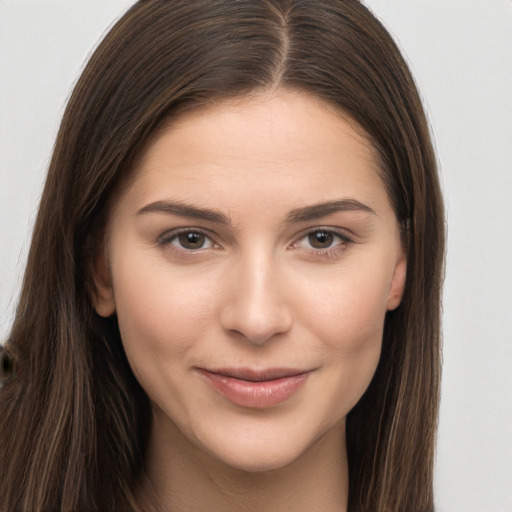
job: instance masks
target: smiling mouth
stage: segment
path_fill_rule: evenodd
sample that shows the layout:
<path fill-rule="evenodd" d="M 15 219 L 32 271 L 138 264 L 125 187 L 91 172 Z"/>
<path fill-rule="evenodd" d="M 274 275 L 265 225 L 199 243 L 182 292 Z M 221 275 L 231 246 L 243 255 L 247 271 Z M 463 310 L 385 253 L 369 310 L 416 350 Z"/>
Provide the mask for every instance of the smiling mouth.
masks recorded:
<path fill-rule="evenodd" d="M 257 371 L 246 369 L 219 369 L 217 370 L 205 370 L 211 373 L 230 378 L 233 378 L 250 382 L 259 382 L 272 381 L 280 379 L 298 376 L 309 372 L 309 370 L 291 369 L 270 369 L 262 371 Z"/>
<path fill-rule="evenodd" d="M 255 371 L 247 369 L 220 369 L 210 370 L 198 368 L 200 375 L 218 392 L 234 404 L 242 407 L 255 408 L 266 408 L 275 406 L 291 398 L 302 386 L 310 375 L 311 370 L 288 369 L 272 369 L 261 371 Z"/>

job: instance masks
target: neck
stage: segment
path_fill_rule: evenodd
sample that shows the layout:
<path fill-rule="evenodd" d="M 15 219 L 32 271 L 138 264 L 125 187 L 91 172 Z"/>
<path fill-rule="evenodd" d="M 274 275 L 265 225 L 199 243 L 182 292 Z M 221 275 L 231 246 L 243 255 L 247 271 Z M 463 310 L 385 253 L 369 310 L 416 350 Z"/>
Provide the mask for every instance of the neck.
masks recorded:
<path fill-rule="evenodd" d="M 145 482 L 141 482 L 139 500 L 143 510 L 154 510 L 158 512 L 189 512 L 193 511 L 226 512 L 263 512 L 292 510 L 296 512 L 346 512 L 348 493 L 348 467 L 343 423 L 327 433 L 298 458 L 285 467 L 269 471 L 249 472 L 231 467 L 201 451 L 191 444 L 176 427 L 162 432 L 155 428 L 151 434 L 147 455 Z"/>

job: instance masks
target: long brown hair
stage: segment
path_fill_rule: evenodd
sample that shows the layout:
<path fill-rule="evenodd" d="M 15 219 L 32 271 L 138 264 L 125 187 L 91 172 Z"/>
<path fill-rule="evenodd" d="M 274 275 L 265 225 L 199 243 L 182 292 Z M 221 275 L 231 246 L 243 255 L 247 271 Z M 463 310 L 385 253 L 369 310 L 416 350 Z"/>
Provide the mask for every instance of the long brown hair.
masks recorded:
<path fill-rule="evenodd" d="M 104 320 L 95 315 L 91 303 L 93 254 L 105 223 L 109 201 L 149 137 L 167 119 L 184 110 L 201 107 L 222 100 L 276 87 L 309 93 L 340 110 L 359 124 L 378 151 L 382 176 L 403 234 L 409 268 L 402 304 L 386 316 L 381 360 L 369 389 L 347 418 L 347 443 L 349 458 L 349 510 L 353 512 L 425 512 L 433 510 L 432 481 L 440 380 L 440 296 L 444 249 L 444 218 L 435 157 L 419 95 L 404 60 L 388 32 L 359 0 L 140 0 L 123 16 L 96 50 L 76 86 L 63 117 L 38 214 L 17 312 L 7 346 L 17 363 L 18 375 L 0 391 L 0 510 L 5 511 L 79 511 L 135 509 L 130 490 L 140 476 L 150 419 L 148 400 L 132 374 L 123 351 L 115 318 Z"/>

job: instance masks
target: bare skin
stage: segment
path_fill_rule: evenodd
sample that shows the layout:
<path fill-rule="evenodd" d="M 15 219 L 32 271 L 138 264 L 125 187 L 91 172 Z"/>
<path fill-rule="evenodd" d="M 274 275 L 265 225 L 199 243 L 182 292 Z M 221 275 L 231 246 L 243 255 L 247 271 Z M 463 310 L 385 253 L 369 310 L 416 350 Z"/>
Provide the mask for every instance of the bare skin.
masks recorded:
<path fill-rule="evenodd" d="M 109 218 L 105 249 L 97 263 L 95 309 L 102 316 L 117 314 L 123 343 L 130 365 L 152 404 L 152 427 L 146 461 L 146 475 L 138 494 L 145 511 L 153 504 L 158 511 L 186 512 L 269 511 L 345 512 L 347 504 L 348 478 L 344 420 L 371 382 L 379 359 L 386 312 L 399 306 L 407 268 L 399 228 L 384 186 L 372 145 L 356 126 L 313 97 L 289 92 L 275 92 L 224 102 L 208 110 L 186 114 L 156 136 L 140 160 L 134 174 L 117 201 Z"/>
<path fill-rule="evenodd" d="M 175 437 L 153 435 L 148 455 L 148 473 L 153 476 L 145 484 L 140 495 L 142 510 L 187 512 L 196 511 L 228 512 L 308 512 L 315 510 L 326 512 L 345 512 L 348 495 L 348 473 L 343 432 L 337 426 L 299 458 L 286 467 L 264 472 L 247 472 L 228 466 L 217 460 L 212 461 L 199 450 L 191 448 L 195 456 L 191 457 L 187 439 L 176 428 Z"/>

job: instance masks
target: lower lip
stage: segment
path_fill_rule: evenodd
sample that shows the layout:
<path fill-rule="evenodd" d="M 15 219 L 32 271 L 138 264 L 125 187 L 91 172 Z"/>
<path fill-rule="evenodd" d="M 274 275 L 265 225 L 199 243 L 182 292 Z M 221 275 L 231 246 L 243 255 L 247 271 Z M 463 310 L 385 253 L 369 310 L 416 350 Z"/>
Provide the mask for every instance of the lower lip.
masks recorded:
<path fill-rule="evenodd" d="M 295 394 L 304 383 L 310 373 L 305 373 L 277 379 L 273 380 L 257 382 L 244 380 L 209 372 L 205 370 L 200 370 L 201 374 L 212 386 L 233 403 L 239 406 L 253 408 L 266 408 L 274 406 L 285 401 Z"/>

